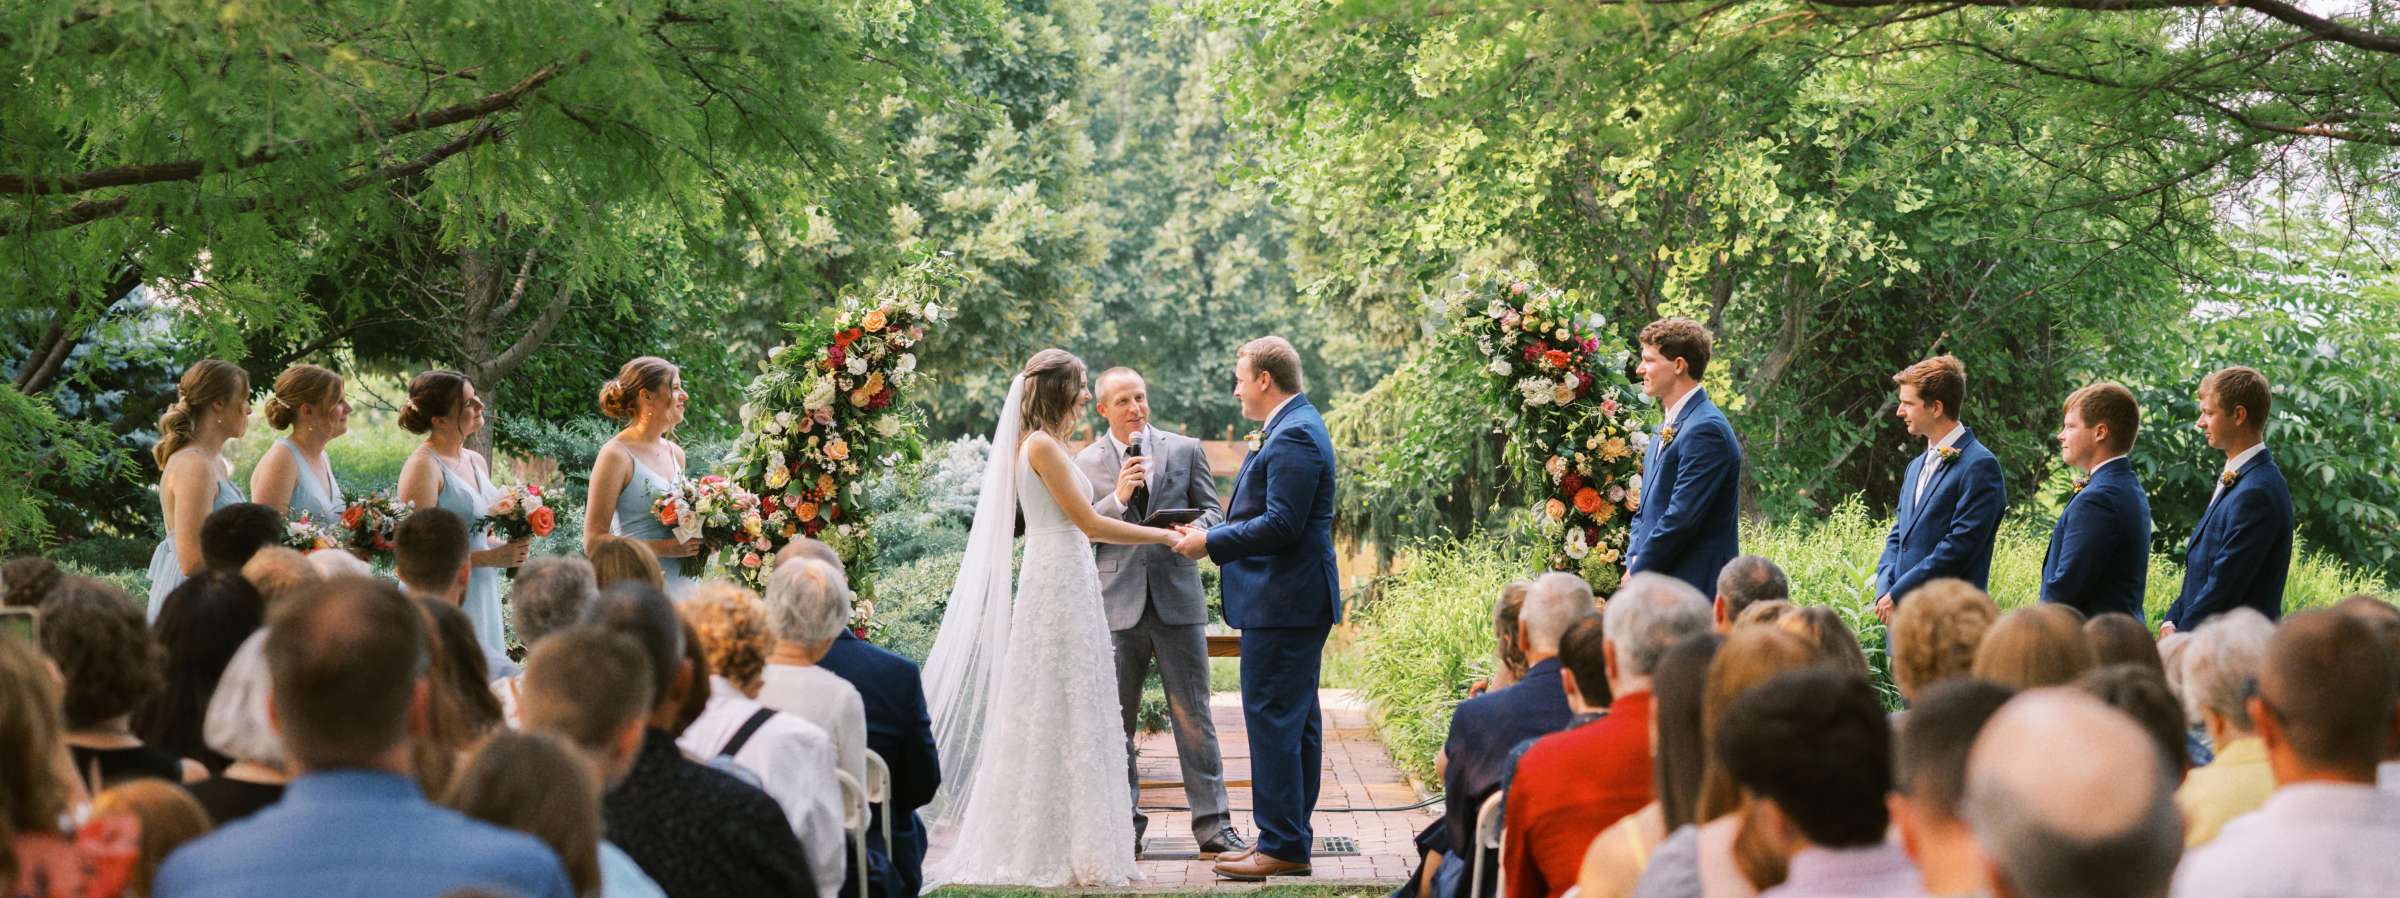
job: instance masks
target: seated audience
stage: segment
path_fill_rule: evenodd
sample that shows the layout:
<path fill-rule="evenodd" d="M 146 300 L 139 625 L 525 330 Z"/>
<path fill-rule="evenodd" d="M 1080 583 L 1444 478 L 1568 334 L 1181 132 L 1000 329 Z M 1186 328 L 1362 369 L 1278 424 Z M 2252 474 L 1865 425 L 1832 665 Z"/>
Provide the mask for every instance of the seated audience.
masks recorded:
<path fill-rule="evenodd" d="M 2258 808 L 2274 789 L 2274 776 L 2268 765 L 2268 755 L 2246 702 L 2260 674 L 2275 625 L 2253 609 L 2236 609 L 2211 619 L 2192 631 L 2182 657 L 2183 701 L 2188 719 L 2201 722 L 2214 749 L 2214 761 L 2192 770 L 2174 795 L 2185 822 L 2185 848 L 2195 848 L 2211 840 L 2229 820 Z"/>
<path fill-rule="evenodd" d="M 663 590 L 665 581 L 662 567 L 654 552 L 643 541 L 612 535 L 593 538 L 587 556 L 594 569 L 598 588 L 604 591 L 619 583 L 630 582 L 644 583 Z"/>
<path fill-rule="evenodd" d="M 130 878 L 128 894 L 140 898 L 150 896 L 160 866 L 173 851 L 209 832 L 212 827 L 211 820 L 193 797 L 177 786 L 162 780 L 142 779 L 111 787 L 94 796 L 90 809 L 93 816 L 128 815 L 139 822 L 138 851 Z"/>
<path fill-rule="evenodd" d="M 251 584 L 260 595 L 264 606 L 271 607 L 280 599 L 314 587 L 327 576 L 304 554 L 284 546 L 276 545 L 261 548 L 239 571 L 241 578 Z"/>
<path fill-rule="evenodd" d="M 12 608 L 23 607 L 38 607 L 53 592 L 59 588 L 67 574 L 54 563 L 44 558 L 28 556 L 11 559 L 0 565 L 0 606 Z"/>
<path fill-rule="evenodd" d="M 2019 690 L 2064 685 L 2096 665 L 2091 648 L 2083 636 L 2080 615 L 2065 604 L 2044 604 L 2015 609 L 2001 616 L 1988 631 L 1977 650 L 1971 674 Z"/>
<path fill-rule="evenodd" d="M 341 895 L 357 898 L 419 898 L 468 887 L 489 888 L 532 898 L 566 898 L 573 893 L 557 856 L 534 838 L 465 818 L 428 802 L 408 775 L 412 741 L 422 737 L 425 702 L 421 684 L 429 649 L 422 614 L 399 590 L 378 581 L 351 577 L 334 581 L 279 608 L 265 645 L 275 726 L 298 774 L 279 803 L 201 838 L 172 855 L 158 873 L 157 898 L 194 896 Z"/>
<path fill-rule="evenodd" d="M 2137 661 L 2097 667 L 2077 678 L 2072 685 L 2131 718 L 2156 740 L 2167 762 L 2171 780 L 2179 785 L 2188 770 L 2188 756 L 2184 750 L 2185 718 L 2183 707 L 2157 672 Z"/>
<path fill-rule="evenodd" d="M 144 741 L 131 727 L 132 713 L 164 687 L 164 652 L 129 598 L 113 585 L 86 577 L 69 577 L 41 608 L 40 633 L 41 644 L 64 678 L 63 710 L 66 728 L 64 739 L 71 751 L 75 770 L 87 789 L 94 792 L 131 779 L 150 777 L 175 782 L 201 779 L 208 772 L 201 766 Z"/>
<path fill-rule="evenodd" d="M 819 727 L 834 741 L 839 768 L 861 784 L 867 782 L 864 705 L 859 691 L 839 676 L 817 665 L 848 625 L 854 599 L 840 570 L 817 559 L 801 558 L 776 568 L 769 577 L 765 601 L 770 627 L 777 640 L 768 655 L 756 699 L 761 705 L 799 717 Z"/>
<path fill-rule="evenodd" d="M 1775 625 L 1817 646 L 1820 658 L 1844 671 L 1863 678 L 1870 676 L 1870 668 L 1855 634 L 1833 609 L 1821 606 L 1795 607 L 1780 617 Z"/>
<path fill-rule="evenodd" d="M 1895 791 L 1891 801 L 1894 827 L 1901 845 L 1917 868 L 1928 896 L 1975 896 L 1989 894 L 1988 874 L 1974 835 L 1962 819 L 1961 805 L 1965 792 L 1969 754 L 1982 727 L 2014 694 L 2007 686 L 1963 677 L 1941 682 L 1920 693 L 1919 700 L 1899 722 L 1895 745 Z M 1905 616 L 1918 600 L 1914 593 L 1899 613 Z"/>
<path fill-rule="evenodd" d="M 1734 622 L 1735 628 L 1759 625 L 1775 625 L 1801 607 L 1787 600 L 1768 600 L 1754 603 L 1737 616 Z"/>
<path fill-rule="evenodd" d="M 888 804 L 893 811 L 891 846 L 882 844 L 881 816 L 886 808 L 878 805 L 869 833 L 870 865 L 877 875 L 870 888 L 886 898 L 907 898 L 921 891 L 925 832 L 916 810 L 930 803 L 942 777 L 919 667 L 915 662 L 863 640 L 845 627 L 818 665 L 842 677 L 859 691 L 865 711 L 868 749 L 885 760 L 891 778 Z M 787 558 L 805 554 L 841 568 L 839 556 L 824 542 L 799 536 L 778 553 L 778 566 Z M 1512 633 L 1516 615 L 1510 611 Z"/>
<path fill-rule="evenodd" d="M 152 626 L 165 655 L 163 688 L 148 699 L 131 721 L 143 741 L 165 752 L 198 761 L 212 774 L 222 771 L 232 760 L 207 746 L 202 725 L 206 709 L 223 671 L 243 642 L 263 625 L 266 605 L 259 591 L 241 575 L 211 569 L 186 580 L 166 595 L 166 606 Z"/>
<path fill-rule="evenodd" d="M 1710 660 L 1702 697 L 1702 741 L 1705 751 L 1698 804 L 1693 816 L 1695 823 L 1676 828 L 1660 844 L 1643 871 L 1634 893 L 1637 898 L 1746 898 L 1758 892 L 1736 865 L 1736 836 L 1740 833 L 1746 800 L 1714 749 L 1716 735 L 1724 726 L 1735 700 L 1749 689 L 1781 673 L 1809 668 L 1825 662 L 1816 646 L 1778 628 L 1742 620 Z M 1746 616 L 1771 603 L 1759 603 Z"/>
<path fill-rule="evenodd" d="M 1705 756 L 1700 734 L 1702 727 L 1701 704 L 1707 669 L 1723 639 L 1713 632 L 1685 638 L 1667 651 L 1653 674 L 1653 721 L 1651 736 L 1654 801 L 1603 831 L 1584 853 L 1575 888 L 1580 898 L 1624 898 L 1630 896 L 1649 858 L 1669 831 L 1694 823 Z M 1562 651 L 1586 630 L 1587 621 L 1570 631 Z"/>
<path fill-rule="evenodd" d="M 2163 678 L 2165 669 L 2157 643 L 2148 627 L 2131 615 L 2117 612 L 2108 612 L 2091 617 L 2083 626 L 2084 636 L 2093 653 L 2096 666 L 2102 667 L 2122 663 L 2134 663 L 2144 666 Z"/>
<path fill-rule="evenodd" d="M 375 572 L 372 566 L 347 549 L 319 549 L 306 554 L 306 558 L 324 579 L 348 576 L 367 577 L 374 576 Z"/>
<path fill-rule="evenodd" d="M 2182 675 L 2182 659 L 2186 653 L 2192 636 L 2190 632 L 2171 633 L 2161 638 L 2157 644 L 2169 689 L 2183 703 L 2187 694 Z M 2206 765 L 2215 758 L 2204 724 L 2191 718 L 2187 710 L 2185 745 L 2187 763 L 2186 770 Z"/>
<path fill-rule="evenodd" d="M 730 759 L 755 779 L 783 810 L 792 830 L 806 849 L 821 892 L 834 893 L 842 887 L 845 862 L 840 783 L 836 775 L 837 750 L 829 734 L 808 720 L 771 709 L 751 699 L 762 678 L 766 655 L 773 643 L 762 602 L 747 590 L 723 581 L 705 581 L 691 588 L 677 607 L 710 673 L 704 708 L 676 739 L 688 754 L 701 759 Z"/>
<path fill-rule="evenodd" d="M 650 663 L 641 646 L 628 637 L 594 625 L 565 628 L 534 645 L 526 659 L 522 693 L 525 732 L 555 735 L 572 744 L 593 766 L 601 787 L 605 828 L 605 797 L 629 775 L 645 744 L 654 686 Z M 618 845 L 604 837 L 596 848 L 603 897 L 622 898 L 665 894 L 658 884 Z"/>
<path fill-rule="evenodd" d="M 238 574 L 255 554 L 262 549 L 280 544 L 285 532 L 284 514 L 270 506 L 246 501 L 219 507 L 205 516 L 200 533 L 203 569 Z"/>
<path fill-rule="evenodd" d="M 1956 578 L 1933 579 L 1906 596 L 1895 614 L 1889 635 L 1892 677 L 1905 703 L 1914 703 L 1918 695 L 1939 682 L 1968 676 L 1986 633 L 2001 613 L 1985 591 Z"/>
<path fill-rule="evenodd" d="M 1871 683 L 1837 664 L 1780 674 L 1737 698 L 1713 744 L 1729 774 L 1751 799 L 1740 838 L 1761 850 L 1736 857 L 1762 898 L 1920 896 L 1922 883 L 1905 853 L 1885 840 L 1893 775 L 1891 728 Z"/>
<path fill-rule="evenodd" d="M 706 688 L 693 680 L 691 665 L 684 660 L 683 627 L 664 591 L 637 580 L 606 589 L 588 612 L 586 621 L 632 640 L 646 659 L 648 706 L 629 767 L 604 797 L 603 813 L 608 835 L 670 896 L 717 895 L 808 895 L 818 888 L 807 857 L 778 805 L 764 792 L 682 754 L 672 732 L 690 691 Z M 529 671 L 521 711 L 527 730 L 558 732 L 589 749 L 610 739 L 631 740 L 615 720 L 587 719 L 585 707 L 613 708 L 618 700 L 599 690 L 624 687 L 621 675 L 600 676 L 597 662 L 585 658 L 558 671 L 560 681 L 546 686 L 538 669 Z M 545 643 L 530 660 L 538 667 Z"/>
<path fill-rule="evenodd" d="M 210 747 L 234 761 L 214 776 L 186 787 L 218 827 L 250 815 L 280 800 L 290 779 L 286 754 L 270 723 L 268 712 L 269 675 L 264 654 L 266 631 L 261 629 L 245 640 L 225 669 L 207 707 L 202 732 Z"/>
<path fill-rule="evenodd" d="M 2335 605 L 2334 610 L 2353 616 L 2368 624 L 2386 650 L 2387 657 L 2394 660 L 2395 691 L 2400 694 L 2400 608 L 2371 595 L 2360 594 L 2347 597 Z M 2400 706 L 2395 707 L 2395 734 L 2379 767 L 2378 782 L 2388 792 L 2400 793 Z M 2396 695 L 2396 703 L 2400 703 L 2400 695 Z"/>
<path fill-rule="evenodd" d="M 497 698 L 488 688 L 489 678 L 483 648 L 474 635 L 472 623 L 458 605 L 441 599 L 419 596 L 415 598 L 424 619 L 431 662 L 425 675 L 429 688 L 427 732 L 417 743 L 420 747 L 418 774 L 423 789 L 447 791 L 449 775 L 473 744 L 504 723 Z"/>
<path fill-rule="evenodd" d="M 1766 601 L 1790 601 L 1789 582 L 1784 572 L 1772 560 L 1756 555 L 1742 555 L 1731 560 L 1718 574 L 1712 611 L 1714 629 L 1721 634 L 1729 631 L 1744 611 L 1754 604 Z"/>
<path fill-rule="evenodd" d="M 18 639 L 0 637 L 0 887 L 9 887 L 11 896 L 33 893 L 32 883 L 48 880 L 55 894 L 85 895 L 90 861 L 62 828 L 70 811 L 85 800 L 62 739 L 64 730 L 56 671 L 32 646 Z M 114 883 L 92 887 L 88 894 L 112 894 L 130 873 L 130 864 L 121 864 Z M 22 559 L 10 563 L 7 569 L 19 576 L 18 587 L 30 588 Z M 63 586 L 63 579 L 50 583 L 44 592 Z M 12 602 L 22 593 L 10 592 Z"/>
<path fill-rule="evenodd" d="M 2180 828 L 2171 800 L 2171 781 L 2163 764 L 2139 762 L 2154 757 L 2151 741 L 2130 718 L 2075 690 L 2042 688 L 2015 697 L 1985 724 L 1970 753 L 1962 817 L 1977 838 L 1994 898 L 2161 898 L 2181 855 Z"/>
<path fill-rule="evenodd" d="M 413 595 L 445 603 L 456 609 L 462 605 L 474 570 L 471 564 L 472 550 L 467 522 L 455 514 L 437 507 L 416 510 L 395 529 L 395 572 L 402 586 Z M 483 659 L 481 666 L 491 678 L 514 675 L 515 664 L 496 648 L 485 648 L 479 640 L 469 640 L 467 646 Z M 472 635 L 472 620 L 467 631 Z"/>
<path fill-rule="evenodd" d="M 477 820 L 531 835 L 550 847 L 560 858 L 576 895 L 599 895 L 602 884 L 599 849 L 601 843 L 600 776 L 595 764 L 559 736 L 501 731 L 484 740 L 461 765 L 441 804 Z"/>
<path fill-rule="evenodd" d="M 509 614 L 518 642 L 529 649 L 545 636 L 574 625 L 599 595 L 593 567 L 582 558 L 539 556 L 528 559 L 519 569 L 509 596 Z M 503 719 L 510 728 L 518 727 L 519 674 L 494 670 L 490 688 L 499 701 Z"/>
<path fill-rule="evenodd" d="M 1523 601 L 1533 585 L 1532 581 L 1519 579 L 1505 584 L 1493 612 L 1494 655 L 1491 675 L 1470 687 L 1469 694 L 1473 696 L 1512 685 L 1522 679 L 1528 665 L 1516 634 Z"/>
<path fill-rule="evenodd" d="M 1558 651 L 1567 695 L 1595 705 L 1604 699 L 1593 688 L 1578 688 L 1597 679 L 1608 686 L 1607 714 L 1592 723 L 1538 739 L 1520 759 L 1507 802 L 1502 871 L 1509 898 L 1556 898 L 1574 884 L 1585 853 L 1601 832 L 1654 800 L 1651 749 L 1652 674 L 1668 649 L 1685 638 L 1712 631 L 1710 601 L 1680 579 L 1643 572 L 1629 577 L 1608 605 L 1601 630 L 1580 626 L 1567 632 L 1585 638 L 1561 641 Z M 1589 608 L 1589 589 L 1576 579 L 1581 602 Z"/>
<path fill-rule="evenodd" d="M 2394 735 L 2394 663 L 2369 624 L 2347 614 L 2324 609 L 2287 616 L 2269 643 L 2256 693 L 2247 701 L 2278 785 L 2258 811 L 2227 822 L 2216 839 L 2192 852 L 2174 878 L 2177 896 L 2390 896 L 2400 892 L 2400 798 L 2376 788 L 2377 767 Z"/>

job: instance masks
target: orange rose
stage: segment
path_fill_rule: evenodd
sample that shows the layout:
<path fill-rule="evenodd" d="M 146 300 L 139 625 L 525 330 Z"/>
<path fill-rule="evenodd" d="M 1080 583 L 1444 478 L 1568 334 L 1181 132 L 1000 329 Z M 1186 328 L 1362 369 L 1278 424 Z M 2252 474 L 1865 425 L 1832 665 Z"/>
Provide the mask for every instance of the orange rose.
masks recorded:
<path fill-rule="evenodd" d="M 545 537 L 553 532 L 555 525 L 555 515 L 551 508 L 546 505 L 533 511 L 528 517 L 528 522 L 534 535 Z"/>
<path fill-rule="evenodd" d="M 887 325 L 887 317 L 884 311 L 879 308 L 870 311 L 862 318 L 860 327 L 863 331 L 872 333 L 881 331 Z"/>
<path fill-rule="evenodd" d="M 815 520 L 818 516 L 820 508 L 815 502 L 802 502 L 795 512 L 799 520 L 804 521 Z"/>
<path fill-rule="evenodd" d="M 846 460 L 849 455 L 849 447 L 845 441 L 837 439 L 826 444 L 824 450 L 827 457 L 837 461 Z"/>
<path fill-rule="evenodd" d="M 1566 506 L 1557 499 L 1550 499 L 1546 504 L 1545 509 L 1549 518 L 1553 520 L 1560 520 L 1564 518 L 1566 513 Z"/>
<path fill-rule="evenodd" d="M 677 523 L 679 516 L 676 510 L 676 505 L 672 503 L 659 505 L 654 515 L 665 526 L 672 527 Z"/>
<path fill-rule="evenodd" d="M 354 505 L 346 508 L 341 517 L 341 521 L 344 528 L 349 529 L 354 529 L 358 527 L 363 519 L 364 513 L 363 506 Z"/>
<path fill-rule="evenodd" d="M 1595 514 L 1603 504 L 1602 498 L 1596 490 L 1586 487 L 1574 495 L 1573 502 L 1576 510 L 1587 515 Z"/>

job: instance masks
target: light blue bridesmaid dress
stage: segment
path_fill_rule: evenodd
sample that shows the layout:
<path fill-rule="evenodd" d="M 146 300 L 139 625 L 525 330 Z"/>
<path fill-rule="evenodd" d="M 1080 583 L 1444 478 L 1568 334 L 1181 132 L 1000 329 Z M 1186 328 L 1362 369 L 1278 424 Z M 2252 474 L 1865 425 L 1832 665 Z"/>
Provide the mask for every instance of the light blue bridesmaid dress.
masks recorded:
<path fill-rule="evenodd" d="M 330 529 L 339 527 L 346 506 L 328 461 L 325 473 L 325 484 L 318 483 L 315 468 L 298 448 L 287 440 L 278 440 L 276 444 L 289 451 L 294 460 L 297 472 L 295 484 L 290 496 L 287 519 L 296 520 L 305 512 L 316 524 Z"/>
<path fill-rule="evenodd" d="M 165 537 L 154 551 L 149 570 L 150 585 L 149 598 L 145 610 L 148 621 L 155 623 L 161 611 L 165 597 L 186 579 L 175 548 L 171 521 Z M 220 476 L 216 481 L 216 489 L 210 512 L 245 501 L 245 497 L 231 482 Z"/>
<path fill-rule="evenodd" d="M 473 483 L 463 480 L 437 459 L 436 466 L 441 470 L 443 479 L 436 506 L 458 515 L 469 524 L 469 551 L 482 551 L 493 547 L 494 543 L 485 528 L 474 526 L 474 522 L 486 516 L 498 493 L 482 471 L 475 471 Z M 500 568 L 476 566 L 472 568 L 461 608 L 471 623 L 479 643 L 487 655 L 506 652 L 499 591 Z"/>
<path fill-rule="evenodd" d="M 673 481 L 654 473 L 629 450 L 619 446 L 633 465 L 628 481 L 617 497 L 611 533 L 639 540 L 670 540 L 675 538 L 672 529 L 659 520 L 651 510 L 653 502 L 672 488 Z M 698 581 L 681 573 L 682 559 L 660 559 L 668 596 L 679 600 Z"/>

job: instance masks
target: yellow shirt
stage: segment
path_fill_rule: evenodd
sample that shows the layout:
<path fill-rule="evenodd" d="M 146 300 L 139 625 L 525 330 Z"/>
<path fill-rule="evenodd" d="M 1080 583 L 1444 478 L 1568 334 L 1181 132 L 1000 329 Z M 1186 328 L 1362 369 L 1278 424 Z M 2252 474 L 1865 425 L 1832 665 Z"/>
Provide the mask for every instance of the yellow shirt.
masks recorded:
<path fill-rule="evenodd" d="M 2176 802 L 2184 817 L 2186 850 L 2212 841 L 2227 822 L 2262 805 L 2276 786 L 2262 739 L 2253 736 L 2232 740 L 2219 750 L 2210 764 L 2192 770 L 2176 794 Z"/>

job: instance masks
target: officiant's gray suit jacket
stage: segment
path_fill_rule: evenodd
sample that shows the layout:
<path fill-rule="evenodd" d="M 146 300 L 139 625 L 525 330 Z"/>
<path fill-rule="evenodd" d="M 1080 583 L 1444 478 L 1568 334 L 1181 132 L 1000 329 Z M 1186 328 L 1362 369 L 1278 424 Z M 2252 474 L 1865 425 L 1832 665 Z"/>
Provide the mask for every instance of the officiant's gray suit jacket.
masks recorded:
<path fill-rule="evenodd" d="M 1207 606 L 1196 562 L 1175 552 L 1171 546 L 1098 544 L 1095 551 L 1108 625 L 1112 630 L 1126 630 L 1140 623 L 1146 602 L 1155 603 L 1160 622 L 1174 627 L 1207 624 Z M 1198 440 L 1152 428 L 1139 435 L 1144 455 L 1151 458 L 1148 511 L 1192 507 L 1204 511 L 1197 524 L 1206 528 L 1222 521 L 1223 513 L 1204 449 Z M 1099 513 L 1138 523 L 1141 519 L 1116 499 L 1115 486 L 1125 458 L 1105 429 L 1076 458 L 1095 488 L 1094 507 Z"/>

